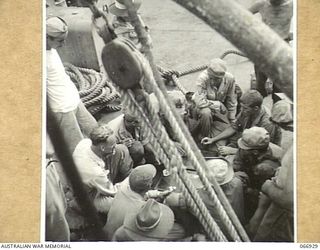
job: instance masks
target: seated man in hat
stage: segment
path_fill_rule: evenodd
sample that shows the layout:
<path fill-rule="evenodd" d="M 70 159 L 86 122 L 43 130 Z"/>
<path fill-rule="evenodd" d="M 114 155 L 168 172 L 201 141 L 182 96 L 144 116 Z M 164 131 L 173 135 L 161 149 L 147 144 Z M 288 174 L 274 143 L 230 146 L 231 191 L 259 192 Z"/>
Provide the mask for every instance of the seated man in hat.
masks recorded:
<path fill-rule="evenodd" d="M 134 45 L 136 45 L 137 49 L 143 52 L 144 49 L 139 41 L 137 34 L 135 31 L 134 27 L 131 23 L 131 22 L 126 5 L 125 5 L 123 0 L 115 0 L 114 2 L 109 5 L 109 11 L 114 15 L 114 19 L 112 21 L 112 25 L 114 29 L 115 33 L 118 37 L 123 37 L 132 41 Z M 138 15 L 138 17 L 142 25 L 145 29 L 148 34 L 148 43 L 150 47 L 152 43 L 151 37 L 149 34 L 149 30 L 148 26 L 145 25 L 140 15 Z M 133 5 L 136 11 L 137 10 L 139 9 L 143 1 L 139 0 L 132 0 Z"/>
<path fill-rule="evenodd" d="M 293 181 L 293 147 L 291 146 L 282 159 L 281 166 L 277 172 L 276 176 L 272 180 L 268 180 L 262 185 L 258 208 L 250 221 L 248 228 L 248 232 L 250 235 L 252 240 L 259 242 L 265 241 L 272 242 L 293 242 L 294 238 L 294 197 L 293 192 L 294 188 Z"/>
<path fill-rule="evenodd" d="M 142 206 L 145 202 L 146 194 L 151 188 L 154 178 L 156 174 L 156 168 L 150 164 L 145 164 L 137 167 L 133 169 L 128 178 L 122 182 L 109 211 L 106 225 L 103 227 L 108 239 L 112 239 L 113 236 L 116 230 L 123 225 L 124 219 L 127 213 L 137 208 Z"/>
<path fill-rule="evenodd" d="M 216 136 L 226 129 L 229 125 L 229 124 L 234 122 L 236 117 L 237 97 L 235 90 L 235 79 L 227 70 L 226 64 L 222 59 L 216 58 L 211 61 L 207 70 L 203 71 L 198 78 L 196 85 L 197 85 L 197 90 L 193 97 L 195 103 L 199 114 L 201 135 L 199 139 L 206 137 L 212 137 Z M 226 141 L 222 139 L 216 142 L 219 146 L 226 145 Z"/>
<path fill-rule="evenodd" d="M 235 175 L 232 166 L 229 162 L 222 158 L 218 158 L 216 159 L 208 160 L 207 163 L 208 169 L 214 176 L 217 182 L 220 186 L 227 198 L 235 212 L 241 222 L 244 222 L 244 212 L 243 189 L 243 184 L 241 180 Z M 203 200 L 207 200 L 205 203 L 207 207 L 210 207 L 210 199 L 206 190 L 202 188 L 199 192 L 201 197 L 207 197 Z M 212 204 L 212 210 L 214 210 L 214 206 Z"/>
<path fill-rule="evenodd" d="M 85 107 L 80 98 L 77 88 L 66 73 L 59 55 L 56 49 L 63 45 L 68 33 L 68 27 L 64 20 L 58 17 L 49 17 L 46 21 L 46 63 L 47 77 L 46 75 L 48 105 L 51 111 L 52 118 L 55 119 L 63 136 L 71 155 L 78 142 L 85 137 L 84 136 L 88 137 L 93 128 L 97 126 L 97 122 Z M 48 121 L 49 128 L 50 130 L 50 121 Z"/>
<path fill-rule="evenodd" d="M 182 240 L 184 236 L 183 231 L 181 233 L 177 232 L 177 228 L 182 228 L 174 222 L 174 214 L 172 210 L 167 206 L 157 202 L 153 199 L 150 199 L 143 204 L 143 205 L 139 207 L 134 209 L 126 215 L 124 221 L 123 225 L 116 231 L 113 237 L 113 241 L 175 241 Z"/>
<path fill-rule="evenodd" d="M 149 163 L 157 166 L 160 163 L 156 157 L 148 138 L 145 138 L 141 130 L 140 123 L 137 117 L 131 113 L 128 109 L 124 108 L 123 111 L 124 115 L 118 118 L 117 123 L 111 122 L 110 125 L 115 134 L 118 143 L 123 144 L 128 148 L 129 152 L 135 166 L 146 163 Z"/>
<path fill-rule="evenodd" d="M 261 127 L 265 128 L 270 134 L 273 130 L 273 126 L 270 120 L 270 118 L 263 106 L 262 107 L 263 98 L 260 93 L 256 90 L 249 90 L 243 94 L 240 100 L 242 109 L 240 113 L 237 118 L 236 122 L 234 123 L 219 134 L 211 138 L 207 137 L 202 139 L 201 143 L 206 144 L 210 144 L 215 143 L 221 140 L 229 139 L 229 145 L 219 147 L 219 153 L 222 155 L 236 154 L 237 150 L 237 141 L 241 136 L 243 131 L 254 126 Z M 273 136 L 269 139 L 273 143 L 280 143 L 276 139 L 282 136 L 278 134 L 282 132 L 279 129 L 275 135 L 273 132 Z"/>
<path fill-rule="evenodd" d="M 105 213 L 108 213 L 113 200 L 113 198 L 116 193 L 116 189 L 114 186 L 112 181 L 117 180 L 121 181 L 129 175 L 132 166 L 132 162 L 127 149 L 124 145 L 117 145 L 115 135 L 114 137 L 113 132 L 107 125 L 102 125 L 93 129 L 90 135 L 90 139 L 85 139 L 81 140 L 75 149 L 73 155 L 72 155 L 83 182 L 87 187 L 91 196 L 92 200 L 98 211 Z M 106 165 L 106 163 L 110 163 L 110 165 Z"/>
<path fill-rule="evenodd" d="M 266 159 L 276 161 L 280 161 L 283 154 L 283 150 L 279 146 L 275 145 L 270 146 L 270 136 L 267 130 L 261 127 L 252 127 L 243 131 L 242 136 L 238 141 L 238 149 L 233 162 L 233 167 L 235 171 L 242 171 L 246 172 L 249 176 L 252 175 L 253 166 L 254 166 Z"/>
<path fill-rule="evenodd" d="M 244 221 L 244 206 L 243 185 L 242 180 L 235 175 L 233 169 L 231 165 L 228 161 L 223 158 L 214 158 L 207 161 L 208 169 L 222 189 L 235 212 L 239 219 L 243 223 Z M 219 226 L 223 225 L 222 224 L 221 219 L 217 213 L 215 204 L 212 201 L 207 190 L 204 187 L 198 176 L 194 173 L 190 173 L 189 177 L 194 184 L 198 191 L 200 196 L 208 209 L 210 213 Z M 184 196 L 180 193 L 171 193 L 165 200 L 165 204 L 171 207 L 174 211 L 178 208 L 183 209 L 188 208 Z M 189 220 L 182 223 L 186 227 L 190 226 L 196 228 L 199 226 L 195 225 L 195 221 L 190 215 L 190 218 L 183 218 L 186 220 Z M 228 229 L 224 228 L 223 230 L 226 234 L 227 230 Z"/>
<path fill-rule="evenodd" d="M 258 195 L 260 191 L 261 185 L 267 178 L 271 178 L 274 174 L 276 170 L 280 165 L 280 161 L 282 156 L 282 149 L 274 144 L 272 148 L 270 146 L 270 137 L 268 132 L 264 128 L 258 127 L 252 127 L 252 128 L 244 130 L 242 136 L 238 141 L 239 149 L 233 160 L 233 167 L 236 172 L 240 171 L 245 173 L 239 174 L 248 180 L 246 191 L 246 218 L 250 218 L 258 205 Z"/>

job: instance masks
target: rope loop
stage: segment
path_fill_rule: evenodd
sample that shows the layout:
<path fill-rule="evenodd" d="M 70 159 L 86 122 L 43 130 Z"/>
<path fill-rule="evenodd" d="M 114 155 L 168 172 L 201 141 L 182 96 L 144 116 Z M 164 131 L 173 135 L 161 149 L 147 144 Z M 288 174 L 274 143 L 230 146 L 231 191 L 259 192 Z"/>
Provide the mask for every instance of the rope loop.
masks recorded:
<path fill-rule="evenodd" d="M 79 93 L 80 99 L 91 114 L 95 115 L 103 110 L 107 112 L 113 112 L 121 110 L 121 106 L 119 103 L 119 99 L 120 95 L 115 89 L 111 82 L 107 79 L 105 75 L 94 70 L 85 68 L 77 67 L 69 63 L 64 64 L 66 72 L 69 76 L 77 88 Z"/>

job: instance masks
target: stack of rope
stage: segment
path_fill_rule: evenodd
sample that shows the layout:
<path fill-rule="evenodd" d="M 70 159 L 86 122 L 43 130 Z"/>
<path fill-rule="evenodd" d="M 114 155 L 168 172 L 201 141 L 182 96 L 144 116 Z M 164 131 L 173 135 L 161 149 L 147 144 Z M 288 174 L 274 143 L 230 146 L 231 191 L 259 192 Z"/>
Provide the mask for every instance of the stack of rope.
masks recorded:
<path fill-rule="evenodd" d="M 115 89 L 111 82 L 107 79 L 105 75 L 96 71 L 92 69 L 89 69 L 77 67 L 69 63 L 64 64 L 66 72 L 70 77 L 73 82 L 77 88 L 79 92 L 80 97 L 85 106 L 92 115 L 95 115 L 102 111 L 107 112 L 112 112 L 121 110 L 120 99 L 120 95 Z"/>

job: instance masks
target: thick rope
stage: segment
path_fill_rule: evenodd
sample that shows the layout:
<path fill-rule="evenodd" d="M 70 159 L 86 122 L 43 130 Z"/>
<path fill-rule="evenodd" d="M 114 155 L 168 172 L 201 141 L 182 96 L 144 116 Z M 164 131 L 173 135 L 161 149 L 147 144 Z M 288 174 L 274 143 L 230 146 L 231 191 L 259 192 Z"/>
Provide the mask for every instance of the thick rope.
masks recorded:
<path fill-rule="evenodd" d="M 76 80 L 78 80 L 80 89 L 85 89 L 89 88 L 90 84 L 91 83 L 88 83 L 85 79 L 82 74 L 77 67 L 69 63 L 65 63 L 64 65 L 66 68 L 67 71 L 68 69 L 75 73 L 77 78 Z"/>
<path fill-rule="evenodd" d="M 78 89 L 81 100 L 90 113 L 94 115 L 103 110 L 107 112 L 112 112 L 121 110 L 121 105 L 115 104 L 109 104 L 114 101 L 115 101 L 120 97 L 119 94 L 111 83 L 103 74 L 96 71 L 92 69 L 88 69 L 75 66 L 69 63 L 65 63 L 64 65 L 67 73 Z"/>
<path fill-rule="evenodd" d="M 84 103 L 85 106 L 90 106 L 101 103 L 102 100 L 106 98 L 106 89 L 104 88 L 102 88 L 101 93 L 100 95 Z"/>
<path fill-rule="evenodd" d="M 122 105 L 108 104 L 110 105 L 108 105 L 104 108 L 105 110 L 113 112 L 120 111 L 122 110 Z"/>
<path fill-rule="evenodd" d="M 143 137 L 144 136 L 146 136 L 151 139 L 150 141 L 153 147 L 154 147 L 158 157 L 160 158 L 167 168 L 169 168 L 173 165 L 175 165 L 171 163 L 174 161 L 170 161 L 167 155 L 164 150 L 164 149 L 169 147 L 170 146 L 162 142 L 161 144 L 158 142 L 155 130 L 146 116 L 144 112 L 134 99 L 133 95 L 130 95 L 125 92 L 120 90 L 122 92 L 122 96 L 126 105 L 127 106 L 132 108 L 134 113 L 144 121 L 142 128 Z M 186 197 L 187 201 L 190 206 L 191 210 L 196 214 L 199 219 L 200 223 L 206 228 L 208 227 L 207 222 L 208 221 L 198 216 L 202 216 L 197 209 L 194 202 L 190 201 L 190 196 L 188 196 L 185 192 L 186 191 L 183 192 Z M 181 188 L 182 190 L 183 188 L 183 184 Z M 207 232 L 209 232 L 208 230 L 207 228 Z"/>
<path fill-rule="evenodd" d="M 243 57 L 247 57 L 245 54 L 239 51 L 230 49 L 230 50 L 225 51 L 220 57 L 222 59 L 224 59 L 227 55 L 231 54 L 233 54 Z"/>
<path fill-rule="evenodd" d="M 204 64 L 206 65 L 202 65 L 186 69 L 186 70 L 179 71 L 177 76 L 179 77 L 189 74 L 198 72 L 204 70 L 208 67 L 208 64 Z"/>
<path fill-rule="evenodd" d="M 208 220 L 211 216 L 202 200 L 199 195 L 193 184 L 188 177 L 185 170 L 182 160 L 178 151 L 174 143 L 170 139 L 152 105 L 150 101 L 147 100 L 146 104 L 149 111 L 151 120 L 156 131 L 160 131 L 158 133 L 159 142 L 163 145 L 165 149 L 171 157 L 174 157 L 173 160 L 178 168 L 178 173 L 184 185 L 179 184 L 182 190 L 187 189 L 183 192 L 185 197 L 189 200 L 188 202 L 189 206 L 193 206 L 192 211 L 196 213 L 199 213 L 195 207 L 198 207 L 199 211 L 201 212 L 208 223 L 209 228 L 207 227 L 206 231 L 211 230 L 215 232 L 217 229 L 220 234 L 220 228 L 216 229 L 216 223 L 209 222 Z M 187 194 L 188 193 L 188 189 L 190 194 L 193 198 L 193 203 Z M 201 223 L 201 218 L 199 220 Z"/>
<path fill-rule="evenodd" d="M 122 106 L 120 105 L 106 104 L 102 104 L 96 107 L 93 106 L 88 108 L 88 110 L 90 113 L 94 115 L 102 111 L 103 110 L 105 110 L 111 112 L 120 111 L 122 108 Z"/>
<path fill-rule="evenodd" d="M 90 94 L 82 98 L 82 101 L 85 103 L 99 95 L 104 87 L 104 81 L 106 81 L 106 79 L 101 80 L 103 81 L 97 82 L 99 83 L 95 85 Z"/>
<path fill-rule="evenodd" d="M 119 94 L 117 93 L 108 94 L 106 88 L 103 88 L 102 91 L 102 93 L 98 96 L 92 99 L 86 103 L 85 104 L 86 106 L 90 106 L 97 105 L 110 102 L 118 98 L 119 98 Z"/>
<path fill-rule="evenodd" d="M 179 77 L 190 74 L 194 73 L 207 69 L 208 65 L 206 64 L 207 65 L 202 65 L 191 68 L 189 68 L 185 70 L 180 71 L 172 70 L 167 70 L 159 66 L 157 66 L 158 69 L 162 77 L 167 79 L 171 79 L 177 88 L 179 90 L 185 95 L 188 91 L 183 87 L 179 80 Z M 235 50 L 231 50 L 231 49 L 226 51 L 219 57 L 222 59 L 224 59 L 227 55 L 231 54 L 235 54 L 243 57 L 247 57 L 243 53 Z"/>
<path fill-rule="evenodd" d="M 186 175 L 181 158 L 174 144 L 170 139 L 160 121 L 159 117 L 155 113 L 153 106 L 148 105 L 148 110 L 151 111 L 151 117 L 153 121 L 153 130 L 151 124 L 147 121 L 148 119 L 139 105 L 135 100 L 133 95 L 123 91 L 122 96 L 126 105 L 134 114 L 138 115 L 143 122 L 142 125 L 142 132 L 146 134 L 150 139 L 150 141 L 156 152 L 168 170 L 177 164 L 179 177 L 183 180 L 183 182 L 178 178 L 176 174 L 173 175 L 187 202 L 191 210 L 197 217 L 212 240 L 226 241 L 225 237 L 218 226 L 212 218 L 192 183 Z M 158 131 L 158 136 L 153 133 L 146 131 L 151 131 L 151 129 L 154 131 Z M 174 158 L 170 161 L 166 155 L 170 155 Z M 167 154 L 162 151 L 164 147 L 168 152 Z M 148 100 L 147 98 L 147 103 L 151 103 Z"/>
<path fill-rule="evenodd" d="M 175 70 L 168 70 L 163 68 L 159 66 L 157 66 L 159 71 L 164 78 L 169 78 L 174 75 L 176 75 L 176 77 L 180 77 L 186 75 L 194 73 L 207 69 L 208 65 L 209 64 L 203 64 L 205 65 L 201 65 L 193 67 L 179 71 Z M 219 57 L 222 59 L 223 59 L 228 55 L 233 54 L 238 55 L 244 57 L 246 57 L 246 55 L 239 51 L 230 49 L 226 51 Z"/>
<path fill-rule="evenodd" d="M 186 95 L 187 91 L 182 85 L 180 82 L 178 77 L 174 74 L 173 76 L 172 74 L 172 80 L 176 87 L 185 95 Z"/>
<path fill-rule="evenodd" d="M 218 211 L 221 216 L 223 221 L 228 229 L 231 236 L 235 241 L 240 241 L 239 236 L 228 216 L 230 215 L 242 236 L 243 240 L 250 241 L 224 194 L 214 178 L 212 178 L 212 184 L 220 198 L 216 196 L 209 182 L 206 177 L 198 160 L 202 163 L 203 168 L 206 169 L 205 161 L 204 160 L 191 137 L 183 122 L 174 109 L 173 105 L 168 105 L 169 99 L 167 95 L 166 90 L 158 71 L 153 61 L 153 57 L 150 48 L 146 42 L 147 35 L 143 29 L 142 25 L 130 1 L 125 1 L 128 8 L 128 12 L 139 38 L 145 49 L 145 54 L 149 61 L 152 70 L 149 74 L 145 74 L 145 76 L 151 76 L 149 80 L 161 106 L 167 116 L 168 120 L 176 133 L 178 134 L 180 140 L 186 149 L 188 154 L 193 162 L 201 180 L 209 192 L 210 196 L 218 206 Z M 189 144 L 193 144 L 193 148 L 197 154 L 195 155 Z M 151 73 L 153 72 L 157 82 L 156 83 Z M 221 199 L 224 205 L 223 208 L 219 199 Z M 189 135 L 190 138 L 186 138 L 185 134 Z M 179 128 L 183 128 L 184 132 Z M 142 68 L 148 68 L 147 66 Z M 172 114 L 172 110 L 175 115 Z M 228 213 L 226 213 L 225 208 Z"/>
<path fill-rule="evenodd" d="M 89 77 L 90 75 L 89 80 L 90 78 L 89 86 L 85 88 L 80 90 L 79 93 L 82 98 L 83 98 L 89 95 L 94 91 L 96 90 L 99 85 L 99 83 L 104 79 L 98 74 L 90 74 Z"/>
<path fill-rule="evenodd" d="M 187 140 L 185 135 L 180 128 L 176 121 L 176 117 L 172 113 L 169 105 L 167 103 L 171 101 L 166 100 L 165 96 L 163 95 L 155 81 L 150 67 L 145 59 L 141 58 L 143 65 L 145 81 L 146 83 L 148 82 L 152 87 L 152 89 L 157 97 L 162 111 L 164 112 L 173 130 L 186 152 L 190 161 L 195 168 L 198 174 L 201 181 L 208 192 L 211 199 L 214 203 L 217 208 L 218 213 L 229 232 L 231 237 L 235 241 L 241 241 L 237 232 L 233 224 L 221 203 L 219 199 L 216 194 L 212 188 L 212 183 L 209 182 L 203 169 L 203 168 L 194 153 L 189 144 L 189 141 Z M 234 209 L 229 208 L 230 212 Z M 225 195 L 223 199 L 227 199 Z"/>
<path fill-rule="evenodd" d="M 125 1 L 126 6 L 127 4 L 129 15 L 131 18 L 137 33 L 142 44 L 145 48 L 146 54 L 147 55 L 151 65 L 152 69 L 154 72 L 158 83 L 159 77 L 158 72 L 155 68 L 153 61 L 152 55 L 150 51 L 150 49 L 147 42 L 148 40 L 144 30 L 143 29 L 139 19 L 138 20 L 136 12 L 133 7 L 132 2 L 128 1 Z M 203 204 L 201 198 L 200 201 L 195 201 L 198 203 L 196 203 L 199 207 L 201 209 Z M 204 176 L 199 178 L 206 180 L 204 183 L 206 186 L 206 182 L 209 183 L 205 176 L 203 175 Z M 170 110 L 170 106 L 167 107 L 169 107 L 169 111 L 165 110 L 165 113 L 168 112 L 169 116 L 172 115 Z M 238 240 L 237 237 L 239 238 L 235 230 L 235 234 L 234 240 Z M 161 98 L 161 95 L 156 93 L 158 99 Z M 233 235 L 234 232 L 232 230 L 235 228 L 231 228 L 231 235 Z M 160 87 L 164 87 L 160 79 Z M 173 147 L 177 152 L 175 153 L 178 153 L 177 149 L 173 146 Z M 213 230 L 212 229 L 212 225 L 211 224 L 209 229 Z M 231 223 L 228 228 L 232 227 Z M 168 101 L 168 97 L 166 96 L 166 97 Z M 170 117 L 168 120 L 169 120 L 170 123 Z M 207 211 L 206 209 L 203 211 Z M 162 91 L 164 91 L 163 88 Z M 165 104 L 164 107 L 166 107 Z M 224 209 L 223 212 L 225 212 Z M 162 105 L 164 104 L 159 104 Z"/>

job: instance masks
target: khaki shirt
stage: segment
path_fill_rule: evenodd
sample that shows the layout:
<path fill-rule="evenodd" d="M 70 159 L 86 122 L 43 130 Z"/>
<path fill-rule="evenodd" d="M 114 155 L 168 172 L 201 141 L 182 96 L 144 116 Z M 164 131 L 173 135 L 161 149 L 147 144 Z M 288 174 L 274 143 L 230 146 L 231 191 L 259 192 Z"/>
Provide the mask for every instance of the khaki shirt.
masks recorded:
<path fill-rule="evenodd" d="M 258 115 L 255 119 L 251 120 L 250 117 L 245 116 L 240 113 L 237 118 L 236 122 L 232 125 L 234 129 L 238 132 L 238 136 L 240 137 L 240 136 L 244 130 L 253 127 L 253 126 L 262 127 L 266 129 L 270 135 L 270 141 L 275 144 L 279 145 L 279 137 L 281 142 L 281 129 L 275 129 L 275 128 L 274 124 L 270 121 L 270 117 L 263 106 L 262 106 Z"/>
<path fill-rule="evenodd" d="M 228 117 L 230 120 L 234 120 L 236 115 L 237 97 L 235 90 L 235 81 L 234 76 L 227 72 L 226 73 L 219 87 L 215 87 L 211 84 L 211 80 L 209 77 L 207 69 L 200 74 L 196 84 L 197 86 L 197 90 L 194 96 L 194 100 L 196 104 L 199 108 L 209 107 L 213 102 L 210 101 L 219 101 L 228 111 Z"/>
<path fill-rule="evenodd" d="M 126 129 L 124 121 L 124 117 L 121 122 L 117 131 L 115 131 L 115 135 L 118 143 L 121 143 L 127 139 L 132 139 L 138 141 L 140 141 L 143 146 L 144 146 L 149 143 L 149 139 L 144 136 L 143 135 L 141 128 L 142 127 L 136 127 L 134 130 L 134 134 L 132 134 Z"/>

